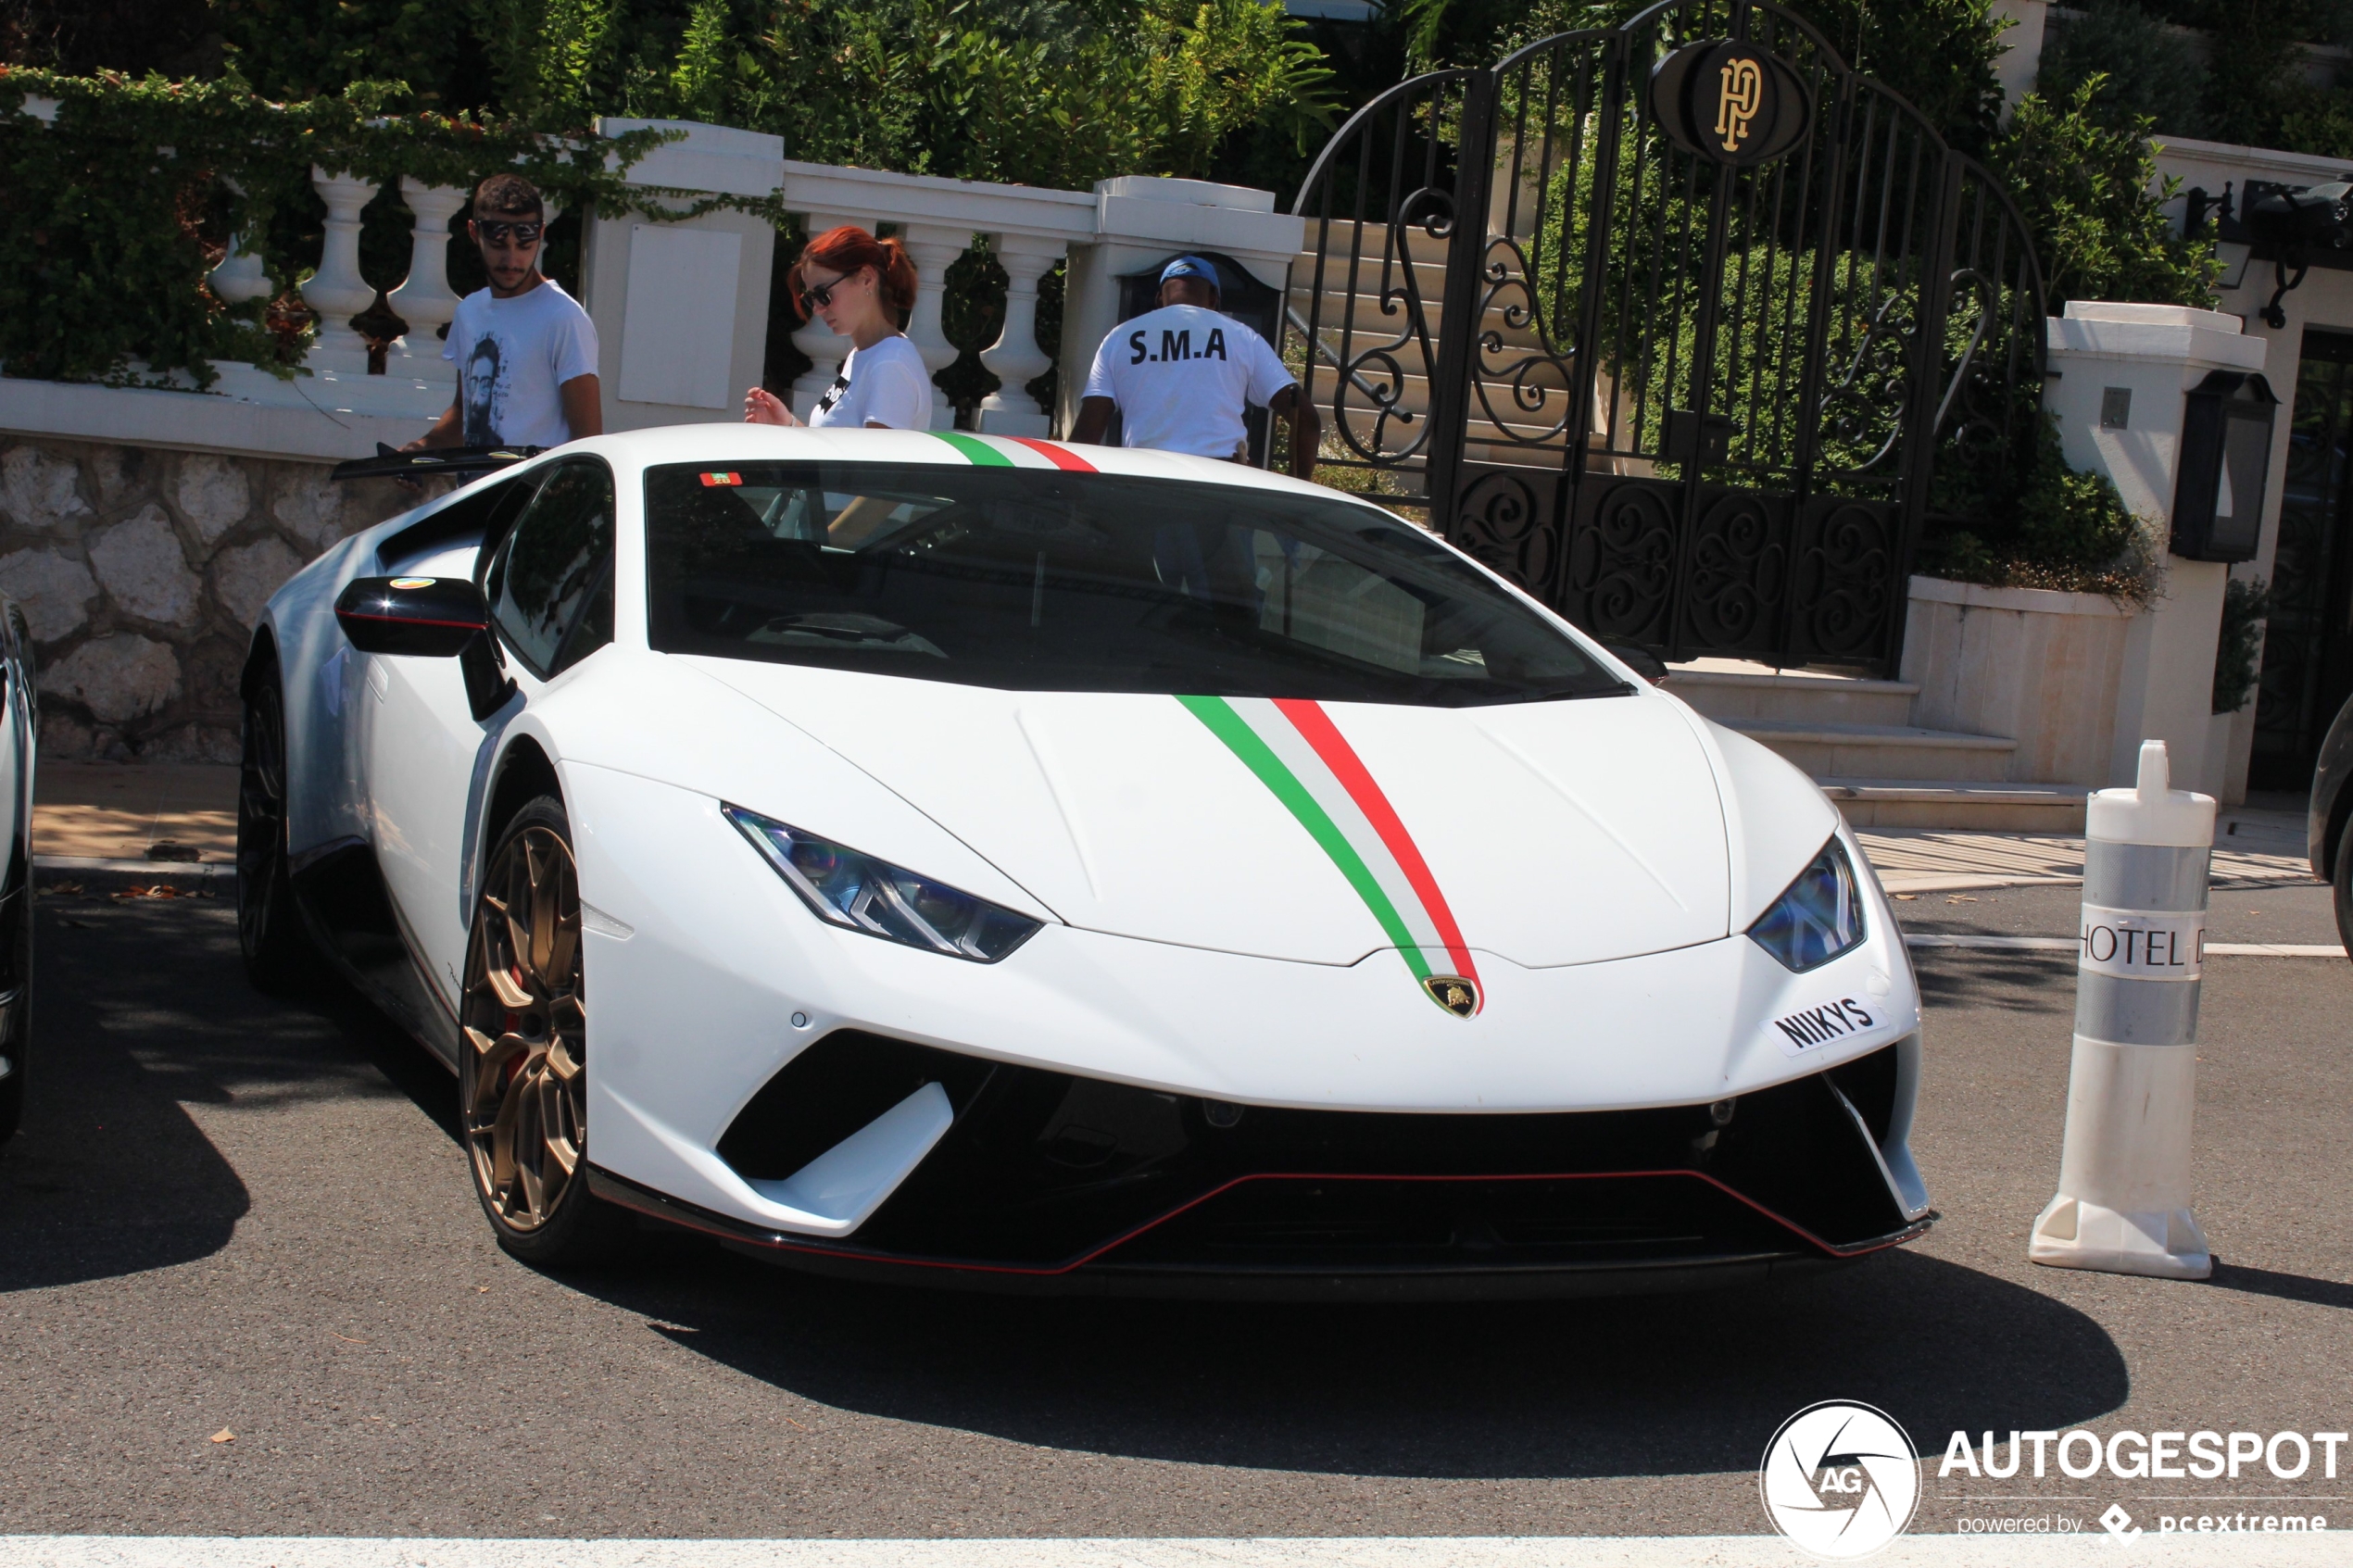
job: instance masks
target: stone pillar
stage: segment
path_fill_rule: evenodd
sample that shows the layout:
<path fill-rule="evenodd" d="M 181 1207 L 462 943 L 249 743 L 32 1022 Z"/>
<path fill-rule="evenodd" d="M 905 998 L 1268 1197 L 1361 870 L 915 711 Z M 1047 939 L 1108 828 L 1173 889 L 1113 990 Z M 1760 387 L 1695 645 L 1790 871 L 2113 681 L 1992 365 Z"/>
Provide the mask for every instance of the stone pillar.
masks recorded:
<path fill-rule="evenodd" d="M 221 262 L 208 275 L 208 282 L 216 297 L 233 305 L 268 297 L 272 288 L 261 257 L 242 249 L 239 232 L 233 227 Z M 245 193 L 233 180 L 223 178 L 222 183 L 242 201 Z"/>
<path fill-rule="evenodd" d="M 2108 472 L 2128 510 L 2139 517 L 2171 522 L 2186 393 L 2213 370 L 2263 371 L 2267 341 L 2243 333 L 2237 317 L 2177 306 L 2070 301 L 2064 316 L 2046 322 L 2049 366 L 2057 373 L 2045 397 L 2045 410 L 2057 420 L 2067 458 L 2076 468 Z M 2227 758 L 2208 756 L 2212 679 L 2227 565 L 2184 559 L 2167 554 L 2161 598 L 2128 630 L 2108 781 L 2118 786 L 2133 782 L 2144 739 L 2166 741 L 2174 781 L 2192 790 L 2219 796 Z"/>
<path fill-rule="evenodd" d="M 1994 68 L 2004 94 L 2003 118 L 2006 121 L 2020 98 L 2033 89 L 2045 40 L 2049 0 L 1994 0 L 1990 9 L 1993 19 L 2009 23 L 2001 33 L 2001 49 Z"/>
<path fill-rule="evenodd" d="M 791 386 L 789 401 L 796 416 L 806 420 L 838 374 L 840 365 L 851 347 L 848 339 L 836 333 L 814 313 L 790 335 L 794 346 L 812 362 L 810 368 Z M 801 215 L 806 236 L 810 239 L 857 220 L 835 214 L 812 212 Z M 789 300 L 781 303 L 789 309 Z"/>
<path fill-rule="evenodd" d="M 629 184 L 662 188 L 658 200 L 678 215 L 662 221 L 631 211 L 586 213 L 582 244 L 582 301 L 597 329 L 604 426 L 609 431 L 740 420 L 745 389 L 760 382 L 764 370 L 775 228 L 767 218 L 728 208 L 683 216 L 703 194 L 772 197 L 781 186 L 782 141 L 774 135 L 694 122 L 607 118 L 598 126 L 608 137 L 645 128 L 682 133 L 653 150 L 623 176 Z"/>
<path fill-rule="evenodd" d="M 371 307 L 377 293 L 362 277 L 359 267 L 360 213 L 379 190 L 373 182 L 349 174 L 333 175 L 314 165 L 311 179 L 327 207 L 321 258 L 318 269 L 299 291 L 306 304 L 320 314 L 315 343 L 305 363 L 314 370 L 365 373 L 367 358 L 366 340 L 349 325 L 351 318 Z"/>
<path fill-rule="evenodd" d="M 946 338 L 942 319 L 946 270 L 970 247 L 971 231 L 921 224 L 905 225 L 900 237 L 918 272 L 918 292 L 906 331 L 931 374 L 935 377 L 958 358 L 958 349 Z M 953 409 L 944 391 L 934 383 L 932 429 L 951 429 L 954 422 Z"/>
<path fill-rule="evenodd" d="M 1053 359 L 1037 345 L 1036 326 L 1038 282 L 1066 252 L 1063 241 L 1000 233 L 993 237 L 994 251 L 1009 280 L 1003 328 L 999 340 L 979 356 L 985 367 L 1000 380 L 1000 388 L 981 404 L 980 429 L 988 433 L 1038 437 L 1051 433 L 1051 418 L 1025 388 L 1053 365 Z"/>
<path fill-rule="evenodd" d="M 388 351 L 387 372 L 454 387 L 456 367 L 442 358 L 443 345 L 435 331 L 452 320 L 459 300 L 448 284 L 447 266 L 450 220 L 466 202 L 469 193 L 461 187 L 428 186 L 409 176 L 400 181 L 401 191 L 415 218 L 410 268 L 404 282 L 388 295 L 390 306 L 407 323 L 408 331 Z"/>

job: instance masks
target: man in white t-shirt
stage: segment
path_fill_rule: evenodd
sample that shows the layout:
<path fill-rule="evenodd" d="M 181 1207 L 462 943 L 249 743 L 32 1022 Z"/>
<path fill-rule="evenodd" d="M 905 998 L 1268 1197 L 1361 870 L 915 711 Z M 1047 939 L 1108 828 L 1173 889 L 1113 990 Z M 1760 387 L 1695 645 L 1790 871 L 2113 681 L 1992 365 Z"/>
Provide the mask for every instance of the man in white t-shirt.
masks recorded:
<path fill-rule="evenodd" d="M 1162 271 L 1156 309 L 1119 324 L 1100 346 L 1088 377 L 1071 441 L 1100 445 L 1115 410 L 1123 424 L 1122 445 L 1235 460 L 1247 458 L 1246 408 L 1261 405 L 1290 420 L 1292 433 L 1290 470 L 1300 479 L 1312 479 L 1320 436 L 1320 419 L 1274 350 L 1250 327 L 1217 311 L 1220 292 L 1214 265 L 1201 257 L 1182 256 Z"/>
<path fill-rule="evenodd" d="M 403 450 L 440 446 L 559 445 L 571 439 L 601 433 L 597 333 L 584 307 L 538 270 L 545 226 L 543 199 L 529 181 L 503 173 L 484 181 L 475 193 L 469 232 L 481 250 L 490 285 L 459 301 L 442 355 L 459 368 L 457 396 L 432 428 Z"/>

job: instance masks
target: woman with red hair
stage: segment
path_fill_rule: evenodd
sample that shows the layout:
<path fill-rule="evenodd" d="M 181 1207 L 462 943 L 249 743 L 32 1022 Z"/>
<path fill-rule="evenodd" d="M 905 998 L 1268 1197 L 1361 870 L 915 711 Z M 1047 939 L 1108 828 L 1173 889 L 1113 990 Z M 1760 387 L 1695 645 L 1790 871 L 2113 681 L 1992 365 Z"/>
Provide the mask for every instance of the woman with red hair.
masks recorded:
<path fill-rule="evenodd" d="M 797 314 L 805 321 L 813 311 L 832 331 L 851 340 L 852 350 L 807 421 L 812 426 L 926 430 L 931 424 L 932 391 L 928 370 L 899 325 L 914 303 L 917 271 L 898 239 L 880 239 L 854 225 L 844 225 L 812 238 L 787 276 Z M 756 385 L 745 396 L 746 421 L 795 426 L 801 422 L 779 398 Z"/>

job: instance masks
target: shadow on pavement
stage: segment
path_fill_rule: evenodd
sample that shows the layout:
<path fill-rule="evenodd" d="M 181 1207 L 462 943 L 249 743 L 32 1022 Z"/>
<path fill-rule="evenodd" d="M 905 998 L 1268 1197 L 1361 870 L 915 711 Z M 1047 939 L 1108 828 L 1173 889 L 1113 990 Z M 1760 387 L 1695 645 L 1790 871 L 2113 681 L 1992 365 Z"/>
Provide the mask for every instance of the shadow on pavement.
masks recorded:
<path fill-rule="evenodd" d="M 2075 1009 L 2075 957 L 2070 952 L 2007 951 L 1997 949 L 1923 949 L 1911 953 L 1925 1008 L 1976 1008 L 2070 1019 Z"/>
<path fill-rule="evenodd" d="M 1799 1408 L 1826 1398 L 1861 1399 L 1889 1411 L 1932 1454 L 1954 1430 L 2063 1429 L 2123 1403 L 2130 1380 L 2120 1350 L 2095 1322 L 2064 1304 L 1984 1273 L 1908 1252 L 1768 1290 L 1552 1304 L 1426 1306 L 1282 1306 L 1018 1298 L 855 1285 L 794 1274 L 686 1243 L 656 1243 L 661 1261 L 567 1283 L 648 1318 L 655 1332 L 741 1373 L 824 1405 L 1047 1447 L 1176 1461 L 1384 1476 L 1530 1478 L 1707 1473 L 1753 1467 L 1774 1429 Z"/>
<path fill-rule="evenodd" d="M 2353 1310 L 2353 1284 L 2226 1263 L 2217 1261 L 2209 1284 L 2218 1287 L 2332 1308 Z"/>
<path fill-rule="evenodd" d="M 0 1149 L 0 1293 L 120 1275 L 187 1262 L 220 1251 L 251 1205 L 245 1184 L 188 1113 L 190 1104 L 251 1110 L 287 1100 L 387 1093 L 382 1076 L 423 1107 L 454 1100 L 446 1073 L 340 985 L 290 1003 L 248 990 L 239 967 L 233 915 L 223 900 L 119 900 L 95 893 L 59 897 L 44 892 L 38 906 L 33 1025 L 23 1131 Z"/>

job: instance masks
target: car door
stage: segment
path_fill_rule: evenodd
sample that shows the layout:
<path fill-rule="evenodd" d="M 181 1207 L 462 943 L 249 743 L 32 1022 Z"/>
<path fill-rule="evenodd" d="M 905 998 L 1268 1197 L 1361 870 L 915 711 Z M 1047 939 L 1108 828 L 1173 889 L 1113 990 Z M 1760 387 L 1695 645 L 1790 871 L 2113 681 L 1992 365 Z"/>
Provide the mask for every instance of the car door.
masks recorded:
<path fill-rule="evenodd" d="M 502 730 L 538 690 L 611 639 L 615 483 L 602 461 L 583 457 L 553 467 L 510 529 L 484 541 L 478 572 L 518 696 L 484 721 L 472 717 L 457 659 L 380 658 L 381 678 L 371 672 L 380 706 L 368 740 L 373 846 L 406 941 L 453 1010 L 461 986 L 471 914 L 472 870 L 483 847 L 474 842 Z"/>

